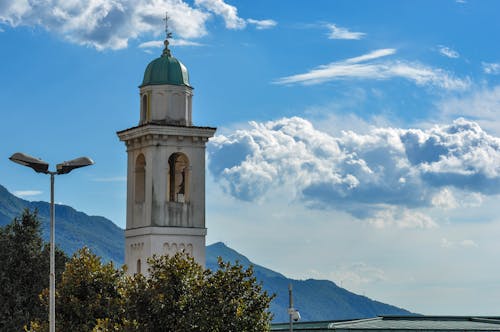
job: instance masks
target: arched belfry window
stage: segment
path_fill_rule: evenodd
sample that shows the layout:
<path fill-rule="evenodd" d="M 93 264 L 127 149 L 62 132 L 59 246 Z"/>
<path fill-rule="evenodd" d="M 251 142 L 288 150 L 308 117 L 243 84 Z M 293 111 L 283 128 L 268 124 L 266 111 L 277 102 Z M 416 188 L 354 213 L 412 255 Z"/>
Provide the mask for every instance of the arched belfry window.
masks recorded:
<path fill-rule="evenodd" d="M 148 96 L 146 93 L 142 95 L 141 109 L 140 122 L 141 125 L 147 121 L 148 113 Z"/>
<path fill-rule="evenodd" d="M 145 169 L 146 163 L 145 158 L 143 154 L 141 154 L 137 157 L 136 161 L 135 170 L 135 202 L 138 203 L 143 203 L 145 200 Z"/>
<path fill-rule="evenodd" d="M 189 171 L 189 161 L 186 155 L 182 153 L 173 153 L 169 158 L 169 200 L 182 203 L 186 202 L 188 197 Z"/>

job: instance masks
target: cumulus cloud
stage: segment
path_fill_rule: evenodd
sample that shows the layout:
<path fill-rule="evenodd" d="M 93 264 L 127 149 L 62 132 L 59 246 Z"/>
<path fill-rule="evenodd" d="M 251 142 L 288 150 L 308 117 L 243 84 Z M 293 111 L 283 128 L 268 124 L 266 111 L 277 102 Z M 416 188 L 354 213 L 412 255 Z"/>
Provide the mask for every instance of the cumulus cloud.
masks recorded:
<path fill-rule="evenodd" d="M 350 31 L 346 28 L 338 27 L 337 25 L 333 24 L 328 24 L 326 25 L 329 30 L 328 38 L 331 39 L 338 39 L 357 40 L 362 38 L 367 34 L 360 32 L 354 32 Z"/>
<path fill-rule="evenodd" d="M 252 18 L 248 19 L 247 18 L 247 22 L 256 26 L 256 29 L 260 30 L 269 29 L 275 27 L 277 24 L 277 22 L 273 20 L 269 19 L 261 20 L 250 19 Z"/>
<path fill-rule="evenodd" d="M 168 11 L 169 16 L 169 25 L 179 38 L 177 42 L 181 45 L 194 45 L 186 40 L 202 37 L 207 34 L 206 23 L 212 15 L 220 16 L 224 19 L 225 25 L 228 29 L 243 29 L 246 25 L 246 20 L 238 16 L 237 8 L 227 4 L 222 0 L 196 0 L 194 6 L 183 0 L 115 0 L 69 1 L 51 0 L 41 1 L 27 1 L 5 0 L 0 3 L 0 22 L 13 27 L 22 26 L 40 26 L 48 31 L 56 33 L 73 43 L 90 46 L 99 50 L 108 49 L 119 49 L 127 47 L 129 40 L 148 34 L 158 35 L 163 32 L 163 18 Z M 270 27 L 274 21 L 270 20 L 259 21 L 255 20 L 252 24 L 256 24 L 260 28 Z"/>
<path fill-rule="evenodd" d="M 450 58 L 459 58 L 459 56 L 460 56 L 458 52 L 448 47 L 441 45 L 439 45 L 438 48 L 439 53 L 444 56 Z"/>
<path fill-rule="evenodd" d="M 436 226 L 435 221 L 411 209 L 427 207 L 452 208 L 458 203 L 451 191 L 464 192 L 471 195 L 491 195 L 500 193 L 500 138 L 492 136 L 483 131 L 478 124 L 461 118 L 448 125 L 436 126 L 427 130 L 390 128 L 375 128 L 364 134 L 346 131 L 336 137 L 318 130 L 307 120 L 297 117 L 263 123 L 251 122 L 251 128 L 237 131 L 229 135 L 217 135 L 209 145 L 209 170 L 229 194 L 244 201 L 267 199 L 273 188 L 289 187 L 290 202 L 304 202 L 308 207 L 316 209 L 338 209 L 349 213 L 358 218 L 364 218 L 377 227 L 393 225 L 404 228 L 427 228 Z"/>
<path fill-rule="evenodd" d="M 135 38 L 144 33 L 157 33 L 162 32 L 162 20 L 167 10 L 170 17 L 169 23 L 173 30 L 182 38 L 197 38 L 206 34 L 205 24 L 210 14 L 198 8 L 194 8 L 180 0 L 107 0 L 85 1 L 64 1 L 50 0 L 42 2 L 36 1 L 31 2 L 23 1 L 7 0 L 0 8 L 0 21 L 13 26 L 25 25 L 30 26 L 40 26 L 49 31 L 60 34 L 70 41 L 82 45 L 88 45 L 100 50 L 108 48 L 118 49 L 127 47 L 129 40 Z"/>
<path fill-rule="evenodd" d="M 487 74 L 497 75 L 500 74 L 500 63 L 489 63 L 483 62 L 482 65 L 483 67 L 483 71 Z"/>
<path fill-rule="evenodd" d="M 225 24 L 228 29 L 243 29 L 246 25 L 246 21 L 238 16 L 237 9 L 236 7 L 225 3 L 223 0 L 195 0 L 196 5 L 202 7 L 215 14 L 223 17 Z"/>
<path fill-rule="evenodd" d="M 357 57 L 335 62 L 317 67 L 305 73 L 282 77 L 274 82 L 278 84 L 293 84 L 298 83 L 307 85 L 323 83 L 327 81 L 349 79 L 366 79 L 385 80 L 393 78 L 403 78 L 412 81 L 416 84 L 422 86 L 431 86 L 449 90 L 463 90 L 469 87 L 470 83 L 468 79 L 463 79 L 457 78 L 442 69 L 430 67 L 416 62 L 410 62 L 398 60 L 391 61 L 389 60 L 380 61 L 379 59 L 393 54 L 397 51 L 394 49 L 381 49 Z"/>

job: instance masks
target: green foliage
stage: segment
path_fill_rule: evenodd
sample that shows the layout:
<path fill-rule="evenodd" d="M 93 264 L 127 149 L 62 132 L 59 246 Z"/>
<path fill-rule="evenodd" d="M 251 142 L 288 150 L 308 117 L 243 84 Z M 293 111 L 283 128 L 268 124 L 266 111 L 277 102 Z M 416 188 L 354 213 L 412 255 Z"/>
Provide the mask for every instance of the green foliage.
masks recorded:
<path fill-rule="evenodd" d="M 258 284 L 251 269 L 244 269 L 241 265 L 219 262 L 220 269 L 215 272 L 205 270 L 189 256 L 184 254 L 177 254 L 173 256 L 155 256 L 148 260 L 149 267 L 147 276 L 140 274 L 125 277 L 123 269 L 116 269 L 112 263 L 102 264 L 99 258 L 84 248 L 76 253 L 67 264 L 56 295 L 57 331 L 132 332 L 147 332 L 168 331 L 174 332 L 197 331 L 203 332 L 244 331 L 256 331 L 260 332 L 269 330 L 271 315 L 268 310 L 272 298 Z M 47 321 L 37 321 L 32 324 L 32 332 L 47 331 Z"/>
<path fill-rule="evenodd" d="M 43 307 L 38 299 L 39 295 L 44 288 L 48 287 L 49 281 L 49 246 L 43 243 L 41 236 L 40 223 L 36 212 L 31 212 L 25 209 L 20 218 L 16 218 L 9 224 L 0 228 L 0 279 L 0 331 L 21 331 L 24 325 L 37 318 L 48 315 L 48 311 Z M 62 251 L 56 249 L 56 280 L 59 280 L 67 258 Z"/>
<path fill-rule="evenodd" d="M 117 319 L 121 314 L 121 297 L 120 293 L 121 281 L 125 272 L 121 269 L 115 269 L 112 262 L 103 265 L 100 258 L 94 254 L 87 248 L 82 248 L 74 254 L 67 264 L 62 276 L 61 282 L 56 285 L 56 331 L 88 332 L 92 330 L 99 319 Z M 45 320 L 37 320 L 32 326 L 32 331 L 46 331 L 49 323 Z M 48 307 L 48 289 L 42 293 L 43 306 Z"/>
<path fill-rule="evenodd" d="M 197 313 L 199 316 L 200 331 L 266 331 L 272 318 L 269 308 L 270 302 L 274 296 L 270 296 L 262 290 L 262 285 L 258 283 L 253 273 L 253 267 L 245 269 L 239 263 L 233 264 L 224 261 L 219 257 L 218 262 L 219 267 L 217 271 L 213 273 L 207 273 L 204 284 L 197 295 L 197 304 L 203 309 Z"/>
<path fill-rule="evenodd" d="M 195 297 L 203 286 L 204 270 L 191 257 L 178 254 L 172 257 L 165 256 L 155 257 L 148 260 L 149 268 L 149 277 L 138 274 L 126 279 L 124 296 L 125 310 L 127 321 L 136 321 L 139 327 L 138 331 L 156 331 L 158 326 L 168 326 L 170 332 L 194 330 L 193 311 L 197 309 L 193 304 Z"/>

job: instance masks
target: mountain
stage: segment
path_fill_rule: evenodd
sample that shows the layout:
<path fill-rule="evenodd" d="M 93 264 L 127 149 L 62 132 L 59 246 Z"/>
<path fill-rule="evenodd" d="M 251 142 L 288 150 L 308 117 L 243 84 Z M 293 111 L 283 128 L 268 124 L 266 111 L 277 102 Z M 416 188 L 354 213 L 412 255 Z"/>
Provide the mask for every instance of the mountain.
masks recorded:
<path fill-rule="evenodd" d="M 55 234 L 56 244 L 69 255 L 72 255 L 75 251 L 84 246 L 88 247 L 95 253 L 100 256 L 106 261 L 112 260 L 121 264 L 124 260 L 124 231 L 109 220 L 103 217 L 97 216 L 89 216 L 68 206 L 55 204 Z M 9 223 L 16 217 L 19 217 L 25 208 L 32 210 L 38 210 L 38 215 L 42 225 L 42 235 L 45 241 L 49 240 L 50 214 L 50 204 L 46 202 L 31 202 L 17 197 L 8 192 L 6 188 L 0 185 L 0 227 Z"/>
<path fill-rule="evenodd" d="M 207 246 L 206 264 L 209 269 L 217 269 L 217 257 L 221 257 L 226 261 L 237 262 L 246 267 L 253 265 L 255 277 L 263 283 L 263 288 L 271 294 L 277 294 L 270 307 L 274 315 L 274 322 L 284 322 L 288 321 L 287 309 L 289 304 L 288 291 L 288 286 L 291 282 L 293 288 L 294 306 L 300 313 L 303 321 L 341 320 L 345 319 L 368 318 L 383 315 L 415 315 L 409 311 L 355 294 L 337 286 L 334 282 L 326 280 L 295 280 L 287 278 L 281 274 L 253 263 L 244 256 L 220 242 Z"/>
<path fill-rule="evenodd" d="M 287 310 L 288 306 L 288 286 L 291 282 L 293 287 L 295 307 L 300 311 L 303 321 L 335 320 L 374 317 L 380 315 L 411 315 L 413 314 L 403 309 L 376 301 L 350 292 L 327 280 L 297 280 L 289 279 L 281 274 L 251 262 L 248 258 L 220 242 L 207 246 L 207 268 L 217 269 L 217 257 L 222 257 L 224 261 L 238 262 L 246 267 L 253 265 L 255 275 L 269 293 L 277 295 L 271 305 L 271 310 L 274 314 L 274 322 L 288 322 Z M 124 262 L 124 231 L 106 218 L 97 216 L 89 216 L 68 206 L 56 204 L 55 212 L 56 228 L 56 243 L 69 255 L 81 247 L 86 246 L 106 261 L 111 260 L 120 265 Z M 0 226 L 10 223 L 14 218 L 19 216 L 25 208 L 32 210 L 37 208 L 39 217 L 42 223 L 42 231 L 44 239 L 48 241 L 50 214 L 50 204 L 45 202 L 32 202 L 18 198 L 7 191 L 4 187 L 0 185 Z"/>

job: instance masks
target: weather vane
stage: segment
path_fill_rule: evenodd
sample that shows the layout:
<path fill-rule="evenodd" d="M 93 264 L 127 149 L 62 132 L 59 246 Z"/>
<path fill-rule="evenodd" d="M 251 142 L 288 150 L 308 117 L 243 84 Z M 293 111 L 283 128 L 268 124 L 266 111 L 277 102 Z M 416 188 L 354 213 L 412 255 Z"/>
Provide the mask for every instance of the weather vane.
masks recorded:
<path fill-rule="evenodd" d="M 169 17 L 168 16 L 168 12 L 165 13 L 165 18 L 163 19 L 165 22 L 165 29 L 166 37 L 164 43 L 165 47 L 163 51 L 162 55 L 167 56 L 171 56 L 171 53 L 168 47 L 169 43 L 169 39 L 173 38 L 172 37 L 172 33 L 169 29 L 168 24 Z"/>

